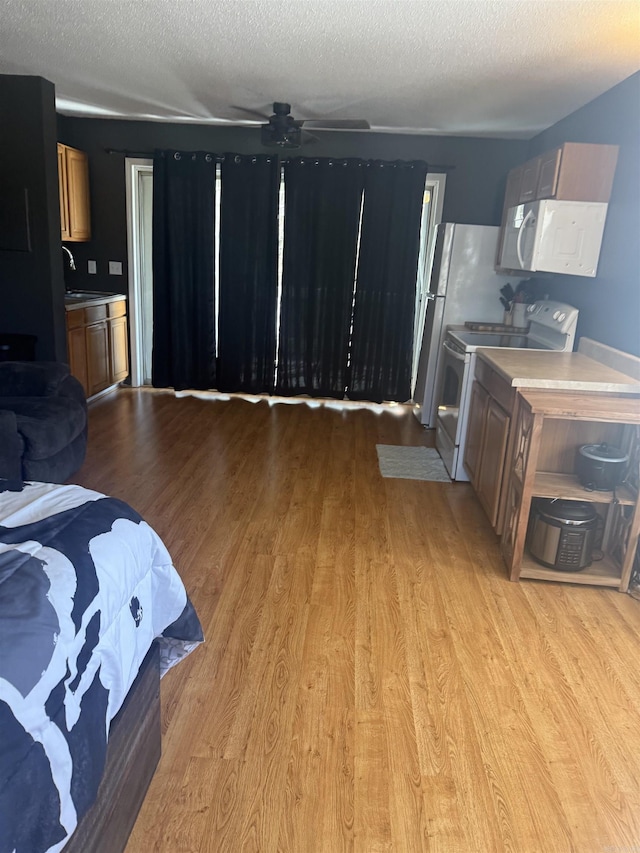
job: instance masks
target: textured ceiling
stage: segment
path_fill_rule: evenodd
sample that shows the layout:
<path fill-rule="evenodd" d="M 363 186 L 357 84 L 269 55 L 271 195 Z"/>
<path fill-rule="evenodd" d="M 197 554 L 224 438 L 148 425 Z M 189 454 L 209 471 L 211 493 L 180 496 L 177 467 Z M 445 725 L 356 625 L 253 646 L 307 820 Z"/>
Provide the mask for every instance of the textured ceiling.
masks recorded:
<path fill-rule="evenodd" d="M 250 123 L 246 110 L 270 113 L 273 100 L 290 102 L 296 118 L 365 118 L 374 130 L 529 138 L 640 69 L 640 2 L 577 0 L 422 0 L 332 0 L 318 3 L 305 0 L 18 0 L 3 0 L 0 27 L 0 73 L 41 75 L 55 83 L 58 111 L 70 115 L 229 124 Z"/>

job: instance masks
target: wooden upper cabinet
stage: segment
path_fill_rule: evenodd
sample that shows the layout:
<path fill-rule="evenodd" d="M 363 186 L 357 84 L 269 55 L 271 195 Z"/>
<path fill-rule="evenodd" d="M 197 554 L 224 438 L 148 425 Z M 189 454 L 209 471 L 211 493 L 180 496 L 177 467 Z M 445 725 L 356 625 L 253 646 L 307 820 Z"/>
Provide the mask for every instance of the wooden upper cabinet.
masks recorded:
<path fill-rule="evenodd" d="M 536 197 L 539 199 L 554 198 L 557 190 L 559 172 L 562 155 L 562 148 L 559 148 L 542 155 L 538 158 L 539 166 L 537 192 Z"/>
<path fill-rule="evenodd" d="M 62 240 L 70 240 L 69 221 L 69 217 L 68 213 L 69 209 L 68 201 L 67 180 L 66 162 L 64 146 L 58 143 L 57 148 L 58 175 L 59 191 L 60 218 L 61 222 L 61 234 Z"/>
<path fill-rule="evenodd" d="M 612 145 L 567 142 L 557 148 L 533 158 L 509 173 L 505 202 L 505 209 L 524 203 L 542 199 L 550 199 L 595 202 L 608 202 L 610 198 L 618 155 L 618 146 Z M 519 188 L 516 196 L 514 190 L 515 186 Z"/>
<path fill-rule="evenodd" d="M 522 173 L 518 203 L 523 203 L 531 201 L 537 198 L 538 181 L 540 169 L 540 158 L 536 158 L 527 162 L 521 167 Z"/>
<path fill-rule="evenodd" d="M 91 236 L 88 157 L 86 153 L 74 148 L 58 143 L 58 170 L 61 225 L 61 236 L 63 241 L 89 241 Z"/>
<path fill-rule="evenodd" d="M 564 200 L 599 202 L 608 202 L 611 195 L 618 155 L 618 146 L 600 144 L 566 143 L 561 147 L 558 168 L 557 181 L 553 195 L 547 196 L 538 195 L 539 198 L 548 197 Z"/>
<path fill-rule="evenodd" d="M 523 167 L 519 166 L 511 170 L 508 175 L 505 191 L 505 197 L 504 210 L 508 209 L 520 203 L 520 194 L 522 181 Z"/>

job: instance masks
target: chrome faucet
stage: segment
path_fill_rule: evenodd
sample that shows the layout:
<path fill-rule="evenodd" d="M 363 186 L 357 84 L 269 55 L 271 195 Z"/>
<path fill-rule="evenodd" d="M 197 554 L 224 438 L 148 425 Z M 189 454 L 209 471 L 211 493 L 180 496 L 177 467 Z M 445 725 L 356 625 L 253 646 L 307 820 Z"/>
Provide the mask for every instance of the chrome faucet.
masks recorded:
<path fill-rule="evenodd" d="M 76 270 L 76 266 L 74 258 L 72 253 L 66 246 L 62 245 L 62 249 L 68 254 L 69 258 L 69 263 L 70 269 L 75 271 Z"/>

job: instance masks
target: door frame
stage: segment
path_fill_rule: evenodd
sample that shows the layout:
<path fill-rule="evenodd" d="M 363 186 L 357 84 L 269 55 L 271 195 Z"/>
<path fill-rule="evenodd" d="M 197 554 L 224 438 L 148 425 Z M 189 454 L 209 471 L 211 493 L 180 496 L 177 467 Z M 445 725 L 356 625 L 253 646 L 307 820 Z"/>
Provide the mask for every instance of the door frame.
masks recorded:
<path fill-rule="evenodd" d="M 429 172 L 426 177 L 425 190 L 431 192 L 431 201 L 429 207 L 429 222 L 421 221 L 420 246 L 416 284 L 416 295 L 414 313 L 414 338 L 412 358 L 412 369 L 411 386 L 413 395 L 416 387 L 421 345 L 428 305 L 427 296 L 434 256 L 436 226 L 442 222 L 447 173 L 433 173 Z"/>
<path fill-rule="evenodd" d="M 152 159 L 125 157 L 125 168 L 127 236 L 128 268 L 128 309 L 130 328 L 131 359 L 130 378 L 132 387 L 140 387 L 145 382 L 142 373 L 142 331 L 141 327 L 142 305 L 142 273 L 140 265 L 141 256 L 140 247 L 140 231 L 141 227 L 139 185 L 138 180 L 140 173 L 153 173 L 153 163 Z"/>

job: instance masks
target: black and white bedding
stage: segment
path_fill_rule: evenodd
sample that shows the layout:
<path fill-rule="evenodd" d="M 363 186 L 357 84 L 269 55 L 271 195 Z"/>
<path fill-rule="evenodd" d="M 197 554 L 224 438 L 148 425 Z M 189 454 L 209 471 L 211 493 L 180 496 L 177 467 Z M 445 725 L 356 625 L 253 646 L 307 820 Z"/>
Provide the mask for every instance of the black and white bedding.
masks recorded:
<path fill-rule="evenodd" d="M 203 639 L 200 623 L 166 549 L 154 530 L 126 503 L 76 486 L 32 483 L 21 492 L 0 493 L 0 853 L 55 853 L 63 848 L 79 819 L 94 801 L 104 766 L 109 724 L 119 710 L 154 639 L 159 637 L 161 670 L 165 671 L 185 656 Z"/>

